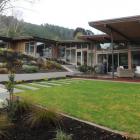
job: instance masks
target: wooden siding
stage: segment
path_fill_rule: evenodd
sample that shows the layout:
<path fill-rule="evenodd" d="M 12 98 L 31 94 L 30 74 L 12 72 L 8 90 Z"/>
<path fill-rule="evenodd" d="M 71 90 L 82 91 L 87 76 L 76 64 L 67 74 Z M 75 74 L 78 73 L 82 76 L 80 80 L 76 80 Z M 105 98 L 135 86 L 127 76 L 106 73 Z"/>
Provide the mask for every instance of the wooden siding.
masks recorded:
<path fill-rule="evenodd" d="M 12 46 L 10 48 L 15 51 L 18 52 L 24 53 L 25 51 L 25 43 L 27 42 L 23 41 L 18 41 L 20 42 L 12 42 L 10 46 Z"/>

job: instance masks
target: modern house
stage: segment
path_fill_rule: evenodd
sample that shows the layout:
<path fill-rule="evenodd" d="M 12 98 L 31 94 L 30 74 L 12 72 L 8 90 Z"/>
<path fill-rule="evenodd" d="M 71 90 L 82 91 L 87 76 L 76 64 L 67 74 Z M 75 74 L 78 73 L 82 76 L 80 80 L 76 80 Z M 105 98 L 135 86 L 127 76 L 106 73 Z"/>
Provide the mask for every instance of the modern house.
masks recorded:
<path fill-rule="evenodd" d="M 25 53 L 37 57 L 43 57 L 53 59 L 57 59 L 62 60 L 68 63 L 76 66 L 86 64 L 90 66 L 93 66 L 106 63 L 107 67 L 107 72 L 112 72 L 112 75 L 116 71 L 118 67 L 122 67 L 130 70 L 139 66 L 140 66 L 140 16 L 133 16 L 135 17 L 130 17 L 115 19 L 97 21 L 93 22 L 89 22 L 90 26 L 103 32 L 102 34 L 96 35 L 87 35 L 79 36 L 79 40 L 71 40 L 57 41 L 44 38 L 36 37 L 27 37 L 7 38 L 1 37 L 0 40 L 7 42 L 9 42 L 7 47 L 12 49 L 15 51 Z"/>
<path fill-rule="evenodd" d="M 140 71 L 140 16 L 133 16 L 135 17 L 130 17 L 115 19 L 97 21 L 93 22 L 89 22 L 90 26 L 103 32 L 103 34 L 97 35 L 90 35 L 80 36 L 79 38 L 84 40 L 85 41 L 89 41 L 89 44 L 85 47 L 81 46 L 79 50 L 80 53 L 77 55 L 77 53 L 75 54 L 76 58 L 75 59 L 76 63 L 74 64 L 80 64 L 76 62 L 78 62 L 79 58 L 81 58 L 82 62 L 92 66 L 99 64 L 104 64 L 106 61 L 107 67 L 107 72 L 112 72 L 112 75 L 114 75 L 114 71 L 117 71 L 117 68 L 120 67 L 126 69 L 131 70 L 134 68 Z M 71 50 L 75 48 L 76 48 L 76 53 L 79 47 L 75 46 L 76 47 L 71 47 Z M 70 58 L 73 58 L 71 54 Z M 67 53 L 65 53 L 66 55 L 67 57 Z M 77 60 L 78 55 L 79 57 Z M 84 58 L 87 57 L 86 59 Z"/>

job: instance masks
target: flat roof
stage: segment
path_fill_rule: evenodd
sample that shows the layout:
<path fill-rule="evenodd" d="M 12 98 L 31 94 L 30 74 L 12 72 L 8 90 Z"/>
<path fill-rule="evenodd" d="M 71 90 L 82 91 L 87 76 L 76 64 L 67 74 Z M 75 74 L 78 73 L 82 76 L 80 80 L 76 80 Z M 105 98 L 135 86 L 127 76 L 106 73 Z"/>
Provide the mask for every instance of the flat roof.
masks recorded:
<path fill-rule="evenodd" d="M 83 44 L 90 43 L 90 41 L 85 40 L 87 41 L 83 40 L 61 40 L 56 43 L 62 45 L 69 44 Z"/>
<path fill-rule="evenodd" d="M 12 40 L 12 38 L 4 36 L 0 36 L 0 40 L 7 42 L 13 41 Z"/>
<path fill-rule="evenodd" d="M 19 37 L 14 37 L 13 36 L 12 41 L 36 41 L 46 43 L 44 42 L 53 43 L 51 44 L 58 42 L 55 40 L 49 39 L 35 36 L 21 36 Z"/>
<path fill-rule="evenodd" d="M 113 38 L 115 41 L 120 41 L 124 42 L 122 41 L 129 42 L 140 42 L 140 15 L 136 16 L 126 17 L 113 19 L 103 20 L 89 22 L 89 25 L 94 28 L 99 30 L 109 35 L 111 35 L 111 31 L 112 32 Z"/>

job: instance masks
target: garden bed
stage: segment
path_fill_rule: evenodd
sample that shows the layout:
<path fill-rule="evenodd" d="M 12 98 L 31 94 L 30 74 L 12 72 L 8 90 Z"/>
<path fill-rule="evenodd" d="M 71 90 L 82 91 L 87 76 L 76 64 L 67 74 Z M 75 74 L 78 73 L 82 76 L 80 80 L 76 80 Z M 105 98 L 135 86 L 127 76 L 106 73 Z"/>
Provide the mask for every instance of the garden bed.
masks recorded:
<path fill-rule="evenodd" d="M 126 137 L 111 131 L 105 130 L 96 126 L 90 125 L 83 122 L 79 120 L 77 120 L 67 116 L 63 116 L 61 120 L 56 126 L 52 125 L 48 125 L 48 127 L 42 128 L 44 127 L 36 128 L 32 128 L 28 127 L 22 122 L 15 123 L 11 126 L 4 130 L 6 131 L 7 137 L 5 138 L 2 139 L 4 140 L 51 140 L 55 138 L 56 136 L 56 131 L 60 129 L 67 134 L 72 136 L 72 140 L 124 140 L 128 139 Z"/>

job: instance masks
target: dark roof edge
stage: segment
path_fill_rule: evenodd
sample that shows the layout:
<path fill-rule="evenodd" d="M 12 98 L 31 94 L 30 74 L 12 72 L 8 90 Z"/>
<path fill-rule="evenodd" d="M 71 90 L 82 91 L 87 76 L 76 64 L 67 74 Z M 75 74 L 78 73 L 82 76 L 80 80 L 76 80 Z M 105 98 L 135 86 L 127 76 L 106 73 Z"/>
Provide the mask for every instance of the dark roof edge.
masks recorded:
<path fill-rule="evenodd" d="M 132 16 L 117 18 L 110 19 L 100 20 L 88 22 L 88 23 L 92 28 L 93 24 L 96 25 L 102 24 L 105 23 L 103 24 L 112 23 L 121 22 L 132 21 L 136 21 L 140 20 L 140 15 L 134 15 L 136 16 Z"/>

